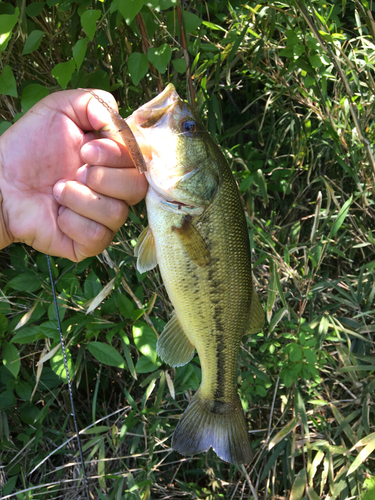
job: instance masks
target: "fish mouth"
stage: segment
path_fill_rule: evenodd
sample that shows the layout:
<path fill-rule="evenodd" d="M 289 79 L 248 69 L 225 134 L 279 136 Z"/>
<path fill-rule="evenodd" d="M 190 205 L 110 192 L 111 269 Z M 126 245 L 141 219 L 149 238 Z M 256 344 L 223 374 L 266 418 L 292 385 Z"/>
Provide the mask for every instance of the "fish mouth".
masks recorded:
<path fill-rule="evenodd" d="M 133 114 L 134 123 L 139 127 L 144 128 L 149 128 L 156 124 L 175 104 L 177 102 L 181 100 L 175 89 L 174 85 L 170 83 L 160 94 L 153 99 L 136 110 Z"/>
<path fill-rule="evenodd" d="M 193 210 L 193 209 L 198 208 L 194 205 L 189 205 L 185 203 L 175 200 L 168 200 L 167 198 L 166 203 L 176 205 L 179 211 L 180 209 L 181 211 L 182 207 Z"/>

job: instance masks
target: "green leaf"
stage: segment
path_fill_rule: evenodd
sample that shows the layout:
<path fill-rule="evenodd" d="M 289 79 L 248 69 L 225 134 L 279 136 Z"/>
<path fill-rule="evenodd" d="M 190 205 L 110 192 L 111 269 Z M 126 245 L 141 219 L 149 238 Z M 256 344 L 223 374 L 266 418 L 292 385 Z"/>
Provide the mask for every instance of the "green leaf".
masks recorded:
<path fill-rule="evenodd" d="M 32 343 L 42 338 L 44 338 L 44 334 L 42 333 L 40 328 L 37 326 L 31 326 L 27 327 L 24 327 L 20 329 L 16 335 L 14 335 L 11 341 L 13 343 L 21 344 L 25 344 Z"/>
<path fill-rule="evenodd" d="M 256 385 L 256 390 L 257 394 L 261 396 L 262 397 L 266 397 L 267 393 L 267 391 L 264 386 L 258 385 Z"/>
<path fill-rule="evenodd" d="M 353 199 L 352 195 L 349 200 L 346 201 L 340 210 L 338 214 L 334 224 L 331 229 L 330 233 L 329 238 L 333 238 L 336 234 L 342 225 L 348 213 L 351 204 Z"/>
<path fill-rule="evenodd" d="M 12 34 L 12 31 L 18 20 L 20 12 L 18 7 L 16 7 L 14 14 L 6 14 L 0 15 L 0 53 L 6 49 Z"/>
<path fill-rule="evenodd" d="M 18 475 L 16 475 L 14 476 L 9 478 L 9 479 L 5 484 L 2 489 L 2 495 L 4 496 L 8 495 L 12 493 L 15 487 L 16 483 L 18 479 Z"/>
<path fill-rule="evenodd" d="M 301 360 L 302 358 L 302 350 L 299 345 L 298 345 L 294 343 L 290 345 L 289 355 L 292 362 L 296 362 Z"/>
<path fill-rule="evenodd" d="M 40 15 L 45 5 L 45 2 L 38 2 L 34 1 L 33 3 L 29 4 L 26 8 L 26 14 L 30 17 L 36 17 Z"/>
<path fill-rule="evenodd" d="M 42 39 L 45 33 L 39 30 L 35 30 L 30 33 L 30 34 L 26 40 L 22 54 L 23 55 L 25 55 L 31 53 L 35 50 L 38 49 Z"/>
<path fill-rule="evenodd" d="M 6 332 L 8 328 L 8 321 L 6 317 L 3 313 L 0 312 L 0 334 L 2 334 Z"/>
<path fill-rule="evenodd" d="M 349 475 L 356 471 L 361 464 L 368 458 L 375 449 L 375 436 L 360 452 L 359 454 L 351 465 L 347 473 L 347 475 Z"/>
<path fill-rule="evenodd" d="M 170 45 L 166 43 L 157 48 L 154 47 L 149 49 L 147 55 L 148 59 L 151 63 L 159 72 L 163 74 L 166 72 L 169 62 L 171 58 L 172 52 Z"/>
<path fill-rule="evenodd" d="M 0 409 L 4 409 L 8 407 L 12 407 L 14 408 L 16 401 L 15 397 L 12 390 L 8 390 L 3 392 L 0 394 Z"/>
<path fill-rule="evenodd" d="M 84 294 L 87 299 L 92 299 L 98 295 L 101 291 L 102 290 L 102 286 L 100 280 L 96 274 L 92 270 L 87 277 L 84 284 Z"/>
<path fill-rule="evenodd" d="M 116 293 L 116 299 L 118 308 L 122 316 L 126 319 L 128 319 L 132 318 L 134 307 L 132 301 L 125 295 L 121 293 Z"/>
<path fill-rule="evenodd" d="M 184 73 L 186 70 L 186 62 L 184 58 L 180 58 L 182 59 L 178 59 L 172 60 L 172 64 L 178 73 Z"/>
<path fill-rule="evenodd" d="M 90 74 L 88 78 L 88 85 L 92 88 L 97 88 L 102 89 L 108 91 L 110 91 L 110 81 L 109 76 L 107 72 L 103 70 L 98 70 L 91 73 Z"/>
<path fill-rule="evenodd" d="M 305 490 L 306 480 L 306 470 L 302 469 L 298 474 L 295 479 L 293 485 L 289 499 L 290 500 L 301 500 L 303 496 Z"/>
<path fill-rule="evenodd" d="M 17 394 L 21 399 L 29 401 L 31 397 L 32 393 L 32 388 L 30 384 L 22 380 L 18 380 L 16 383 L 15 388 Z"/>
<path fill-rule="evenodd" d="M 100 342 L 93 341 L 87 344 L 87 348 L 92 355 L 100 362 L 106 365 L 121 368 L 125 368 L 125 361 L 116 349 L 110 345 Z"/>
<path fill-rule="evenodd" d="M 246 32 L 248 29 L 248 25 L 246 25 L 243 29 L 239 36 L 237 37 L 229 54 L 227 59 L 228 63 L 229 64 L 232 60 L 236 54 L 237 51 L 245 36 Z"/>
<path fill-rule="evenodd" d="M 221 26 L 210 22 L 204 21 L 203 20 L 203 25 L 213 30 L 221 30 L 225 32 L 227 31 L 222 27 Z"/>
<path fill-rule="evenodd" d="M 120 12 L 123 16 L 125 20 L 125 22 L 129 25 L 141 9 L 144 3 L 143 0 L 119 0 L 119 3 L 118 8 Z"/>
<path fill-rule="evenodd" d="M 48 89 L 39 84 L 30 84 L 25 87 L 22 92 L 21 101 L 21 105 L 24 112 L 28 111 L 28 110 L 38 102 L 45 97 L 50 93 Z"/>
<path fill-rule="evenodd" d="M 56 315 L 56 308 L 53 300 L 48 307 L 48 319 L 52 322 L 57 320 Z M 58 312 L 60 320 L 61 321 L 63 320 L 67 310 L 66 308 L 61 305 L 65 302 L 63 301 L 58 299 L 58 303 L 57 308 L 58 306 Z"/>
<path fill-rule="evenodd" d="M 152 372 L 156 370 L 157 370 L 162 363 L 158 361 L 155 363 L 151 362 L 149 358 L 145 356 L 141 356 L 138 361 L 135 368 L 137 374 L 138 373 L 139 374 Z"/>
<path fill-rule="evenodd" d="M 278 271 L 277 265 L 271 257 L 270 259 L 270 273 L 271 275 L 268 290 L 267 303 L 266 312 L 267 316 L 267 320 L 270 324 L 272 317 L 273 309 L 276 298 L 277 290 L 277 282 L 276 275 Z"/>
<path fill-rule="evenodd" d="M 362 496 L 361 500 L 371 500 L 375 498 L 375 476 L 371 476 L 366 479 L 365 480 L 363 484 L 362 495 Z"/>
<path fill-rule="evenodd" d="M 124 353 L 128 368 L 133 378 L 137 379 L 137 376 L 133 361 L 131 355 L 127 342 L 129 342 L 128 338 L 123 330 L 120 330 L 119 334 L 121 337 L 123 348 Z"/>
<path fill-rule="evenodd" d="M 38 276 L 34 273 L 30 273 L 26 272 L 18 275 L 9 282 L 8 286 L 13 289 L 19 291 L 32 293 L 40 290 L 41 286 L 41 282 Z"/>
<path fill-rule="evenodd" d="M 309 59 L 310 63 L 313 68 L 319 68 L 322 66 L 322 62 L 320 58 L 320 56 L 316 55 L 312 55 L 314 56 L 310 56 Z"/>
<path fill-rule="evenodd" d="M 310 348 L 305 348 L 304 347 L 303 352 L 307 361 L 312 364 L 315 364 L 317 360 L 316 355 Z"/>
<path fill-rule="evenodd" d="M 65 382 L 67 382 L 67 376 L 64 362 L 63 355 L 61 347 L 56 353 L 50 360 L 50 364 L 53 372 Z M 71 380 L 74 374 L 73 372 L 74 367 L 69 349 L 65 349 L 67 364 L 70 378 Z"/>
<path fill-rule="evenodd" d="M 71 60 L 55 65 L 51 72 L 51 74 L 58 82 L 60 86 L 65 90 L 76 67 L 75 63 L 73 59 Z"/>
<path fill-rule="evenodd" d="M 263 481 L 264 478 L 267 477 L 268 473 L 272 468 L 274 464 L 283 451 L 286 445 L 286 440 L 282 440 L 276 447 L 269 458 L 264 468 L 261 476 L 260 481 Z"/>
<path fill-rule="evenodd" d="M 128 62 L 128 70 L 130 74 L 133 84 L 137 86 L 142 78 L 145 76 L 148 70 L 148 60 L 146 55 L 137 52 L 133 52 L 129 57 Z"/>
<path fill-rule="evenodd" d="M 309 433 L 308 423 L 307 416 L 304 401 L 300 393 L 297 388 L 296 386 L 294 390 L 295 404 L 295 412 L 300 415 L 304 429 L 304 431 L 308 439 Z"/>
<path fill-rule="evenodd" d="M 4 121 L 0 123 L 0 135 L 2 135 L 6 130 L 12 126 L 12 123 Z"/>
<path fill-rule="evenodd" d="M 96 10 L 90 9 L 91 10 L 87 10 L 82 14 L 81 19 L 81 23 L 82 27 L 86 33 L 90 41 L 92 41 L 94 37 L 96 29 L 96 24 L 97 20 L 101 17 L 101 12 L 100 10 Z"/>
<path fill-rule="evenodd" d="M 0 94 L 7 95 L 14 97 L 18 97 L 17 91 L 17 87 L 15 78 L 12 70 L 10 66 L 6 65 L 0 77 Z"/>
<path fill-rule="evenodd" d="M 20 355 L 18 350 L 16 346 L 11 343 L 7 342 L 4 344 L 3 355 L 3 363 L 6 368 L 10 371 L 16 379 L 20 369 Z"/>
<path fill-rule="evenodd" d="M 268 446 L 269 450 L 271 449 L 277 444 L 285 438 L 299 423 L 299 417 L 296 417 L 289 422 L 273 437 Z"/>
<path fill-rule="evenodd" d="M 145 356 L 153 363 L 155 364 L 157 360 L 157 356 L 156 349 L 157 338 L 155 333 L 151 327 L 142 322 L 138 322 L 137 324 L 133 326 L 133 336 L 135 344 L 139 351 Z"/>
<path fill-rule="evenodd" d="M 84 38 L 77 41 L 73 48 L 73 57 L 76 64 L 78 70 L 79 70 L 85 57 L 86 52 L 87 48 L 88 42 L 87 38 Z"/>
<path fill-rule="evenodd" d="M 185 10 L 183 10 L 182 17 L 183 17 L 183 21 L 186 33 L 193 33 L 202 23 L 203 22 L 201 18 L 194 14 Z"/>
<path fill-rule="evenodd" d="M 58 326 L 56 321 L 46 321 L 38 327 L 40 332 L 45 336 L 52 339 L 56 339 L 56 341 L 59 337 L 59 335 Z"/>

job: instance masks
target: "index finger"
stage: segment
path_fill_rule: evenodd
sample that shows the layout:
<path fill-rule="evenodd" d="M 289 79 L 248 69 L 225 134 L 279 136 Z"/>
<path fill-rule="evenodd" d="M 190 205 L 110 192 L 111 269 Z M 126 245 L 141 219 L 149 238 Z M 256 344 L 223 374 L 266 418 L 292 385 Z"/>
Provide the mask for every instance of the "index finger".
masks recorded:
<path fill-rule="evenodd" d="M 130 127 L 124 119 L 104 100 L 93 91 L 89 90 L 87 91 L 108 111 L 110 119 L 105 126 L 100 129 L 102 135 L 125 145 L 129 151 L 131 157 L 135 166 L 140 173 L 146 172 L 147 168 L 143 155 L 135 137 Z"/>

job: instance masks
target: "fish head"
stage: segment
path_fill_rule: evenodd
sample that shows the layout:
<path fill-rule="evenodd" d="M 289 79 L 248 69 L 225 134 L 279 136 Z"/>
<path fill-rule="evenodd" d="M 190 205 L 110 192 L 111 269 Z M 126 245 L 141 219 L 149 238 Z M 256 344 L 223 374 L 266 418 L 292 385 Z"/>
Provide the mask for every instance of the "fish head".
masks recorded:
<path fill-rule="evenodd" d="M 208 143 L 212 140 L 193 109 L 179 97 L 173 85 L 169 84 L 164 91 L 152 100 L 135 111 L 127 121 L 135 136 L 144 156 L 147 167 L 146 176 L 149 183 L 158 194 L 166 205 L 173 209 L 200 212 L 210 204 L 217 191 L 219 183 L 219 176 L 211 157 Z"/>

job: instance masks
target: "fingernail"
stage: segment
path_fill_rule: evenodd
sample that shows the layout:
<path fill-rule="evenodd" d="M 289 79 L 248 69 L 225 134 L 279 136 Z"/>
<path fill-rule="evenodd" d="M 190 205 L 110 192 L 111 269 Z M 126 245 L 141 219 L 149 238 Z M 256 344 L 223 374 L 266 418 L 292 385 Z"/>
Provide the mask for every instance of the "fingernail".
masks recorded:
<path fill-rule="evenodd" d="M 81 149 L 81 154 L 85 162 L 89 164 L 97 164 L 100 162 L 101 152 L 101 148 L 96 145 L 92 145 L 94 144 L 86 143 Z"/>
<path fill-rule="evenodd" d="M 84 167 L 81 167 L 77 170 L 76 179 L 79 182 L 83 184 L 86 184 L 87 170 L 88 170 L 86 166 L 82 166 Z"/>
<path fill-rule="evenodd" d="M 58 181 L 53 188 L 53 193 L 54 197 L 58 200 L 59 199 L 64 188 L 66 183 L 66 181 L 62 180 L 60 181 Z"/>
<path fill-rule="evenodd" d="M 64 206 L 60 206 L 59 211 L 58 209 L 58 214 L 59 216 L 66 207 Z"/>

